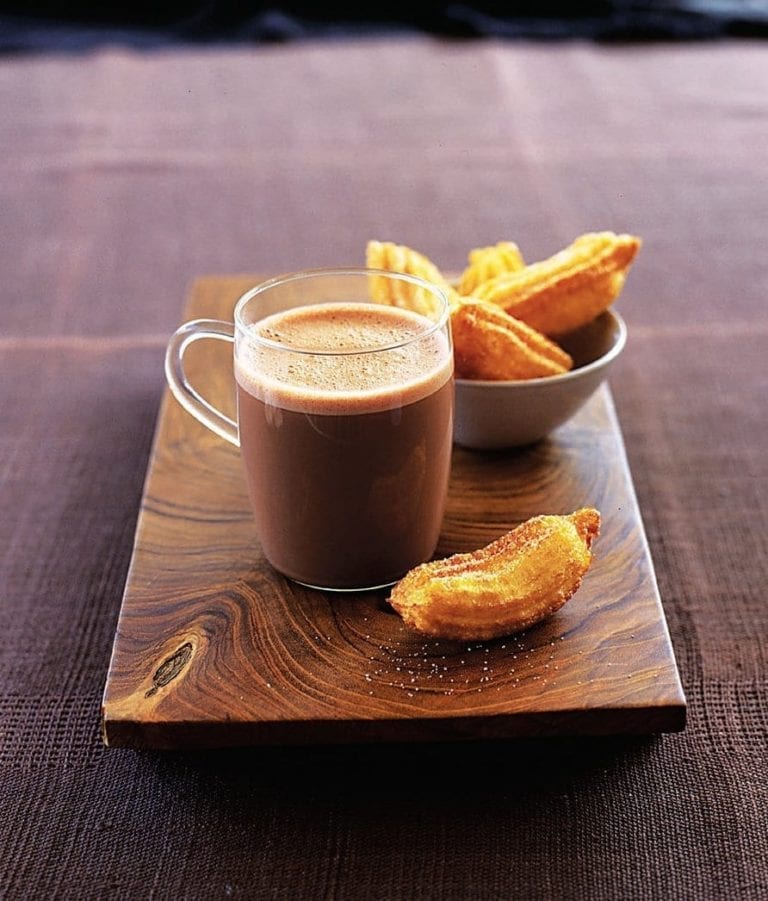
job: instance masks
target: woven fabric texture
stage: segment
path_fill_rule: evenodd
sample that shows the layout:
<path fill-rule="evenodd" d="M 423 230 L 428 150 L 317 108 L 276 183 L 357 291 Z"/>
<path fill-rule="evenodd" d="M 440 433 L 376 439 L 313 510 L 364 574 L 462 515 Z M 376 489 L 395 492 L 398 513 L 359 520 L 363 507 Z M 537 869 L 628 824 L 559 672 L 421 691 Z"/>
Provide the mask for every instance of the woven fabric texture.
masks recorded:
<path fill-rule="evenodd" d="M 409 38 L 251 48 L 120 49 L 0 58 L 0 304 L 0 898 L 15 898 L 755 899 L 768 897 L 768 606 L 768 418 L 768 256 L 765 252 L 768 44 L 744 40 L 701 45 L 598 46 L 585 44 L 459 43 Z M 530 261 L 556 251 L 582 232 L 603 229 L 641 234 L 645 244 L 619 303 L 631 336 L 611 383 L 689 707 L 685 733 L 659 737 L 383 747 L 304 748 L 170 754 L 106 750 L 99 739 L 99 710 L 163 379 L 162 348 L 180 317 L 186 287 L 197 275 L 362 263 L 367 238 L 408 242 L 447 269 L 461 269 L 469 247 L 516 239 Z"/>

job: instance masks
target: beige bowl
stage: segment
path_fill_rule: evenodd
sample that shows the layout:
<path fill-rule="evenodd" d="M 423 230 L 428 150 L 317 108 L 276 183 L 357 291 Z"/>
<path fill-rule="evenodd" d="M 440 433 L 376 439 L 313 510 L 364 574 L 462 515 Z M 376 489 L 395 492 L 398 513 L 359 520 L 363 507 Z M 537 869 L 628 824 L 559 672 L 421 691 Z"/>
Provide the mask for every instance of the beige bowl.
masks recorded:
<path fill-rule="evenodd" d="M 564 423 L 583 405 L 605 378 L 608 369 L 621 352 L 626 342 L 627 332 L 625 321 L 613 310 L 607 310 L 592 322 L 568 335 L 558 342 L 574 358 L 574 369 L 561 375 L 518 381 L 456 380 L 456 401 L 454 439 L 457 444 L 476 449 L 494 449 L 526 445 L 539 440 Z"/>

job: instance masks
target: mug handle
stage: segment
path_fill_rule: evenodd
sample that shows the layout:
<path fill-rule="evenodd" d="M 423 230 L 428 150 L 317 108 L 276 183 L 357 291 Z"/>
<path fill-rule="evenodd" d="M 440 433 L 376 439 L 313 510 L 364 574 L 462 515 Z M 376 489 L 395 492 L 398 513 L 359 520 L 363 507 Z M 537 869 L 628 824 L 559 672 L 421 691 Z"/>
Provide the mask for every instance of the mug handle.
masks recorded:
<path fill-rule="evenodd" d="M 165 359 L 165 374 L 170 389 L 174 396 L 184 408 L 200 422 L 219 436 L 235 446 L 240 447 L 237 423 L 222 413 L 199 394 L 187 379 L 183 363 L 184 354 L 188 346 L 197 340 L 210 338 L 234 343 L 234 324 L 219 320 L 199 319 L 185 323 L 172 336 L 167 347 Z"/>

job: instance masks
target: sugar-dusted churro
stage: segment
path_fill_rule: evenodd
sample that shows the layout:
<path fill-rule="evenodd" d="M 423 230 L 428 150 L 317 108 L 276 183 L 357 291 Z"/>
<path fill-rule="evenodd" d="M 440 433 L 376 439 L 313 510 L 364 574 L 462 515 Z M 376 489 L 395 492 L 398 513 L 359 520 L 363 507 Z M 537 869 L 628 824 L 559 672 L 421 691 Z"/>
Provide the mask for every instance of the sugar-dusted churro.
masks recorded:
<path fill-rule="evenodd" d="M 482 549 L 421 565 L 411 571 L 392 590 L 390 603 L 408 625 L 421 633 L 449 639 L 480 640 L 503 636 L 528 628 L 551 615 L 570 599 L 579 587 L 592 561 L 591 545 L 599 533 L 600 513 L 592 508 L 583 508 L 567 516 L 551 515 L 536 516 Z"/>
<path fill-rule="evenodd" d="M 528 265 L 521 270 L 501 274 L 477 286 L 473 293 L 474 297 L 498 304 L 510 314 L 550 337 L 559 337 L 591 321 L 613 303 L 623 287 L 627 272 L 641 245 L 640 239 L 632 235 L 601 232 L 582 235 L 568 247 L 546 260 Z"/>
<path fill-rule="evenodd" d="M 511 380 L 537 378 L 564 373 L 573 367 L 573 360 L 566 352 L 546 337 L 493 304 L 471 299 L 461 299 L 451 305 L 451 326 L 454 344 L 455 374 L 460 378 L 495 380 Z"/>

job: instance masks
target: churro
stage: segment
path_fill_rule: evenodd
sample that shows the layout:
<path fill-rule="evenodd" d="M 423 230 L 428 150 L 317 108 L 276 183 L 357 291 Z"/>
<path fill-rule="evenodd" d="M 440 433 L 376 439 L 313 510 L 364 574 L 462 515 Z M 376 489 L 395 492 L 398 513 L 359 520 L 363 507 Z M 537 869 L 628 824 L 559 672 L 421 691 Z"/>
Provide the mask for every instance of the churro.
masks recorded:
<path fill-rule="evenodd" d="M 583 234 L 567 248 L 543 261 L 531 264 L 518 271 L 504 273 L 475 287 L 473 296 L 499 305 L 507 312 L 546 335 L 556 338 L 590 322 L 613 303 L 623 287 L 627 272 L 641 245 L 640 239 L 628 234 L 617 235 L 611 232 Z"/>
<path fill-rule="evenodd" d="M 464 296 L 469 296 L 482 283 L 503 274 L 522 270 L 525 265 L 521 252 L 514 242 L 504 241 L 492 246 L 473 249 L 469 254 L 469 265 L 459 278 L 457 291 Z"/>
<path fill-rule="evenodd" d="M 591 545 L 599 533 L 600 513 L 592 508 L 583 508 L 569 515 L 546 515 L 533 517 L 482 549 L 423 564 L 412 570 L 392 590 L 390 602 L 407 625 L 424 634 L 442 638 L 466 640 L 483 640 L 515 633 L 538 623 L 555 612 L 574 595 L 592 561 Z"/>
<path fill-rule="evenodd" d="M 464 299 L 451 305 L 451 326 L 454 345 L 455 375 L 460 378 L 495 380 L 511 380 L 536 378 L 564 373 L 572 368 L 573 360 L 565 351 L 542 334 L 506 313 L 494 304 L 470 299 Z"/>
<path fill-rule="evenodd" d="M 455 296 L 455 292 L 438 268 L 424 255 L 404 245 L 370 240 L 366 248 L 366 267 L 373 269 L 377 269 L 417 276 L 437 286 L 451 298 Z M 380 276 L 372 275 L 370 279 L 371 298 L 375 301 L 409 309 L 430 316 L 435 313 L 435 296 L 421 287 L 406 281 L 397 281 Z"/>

